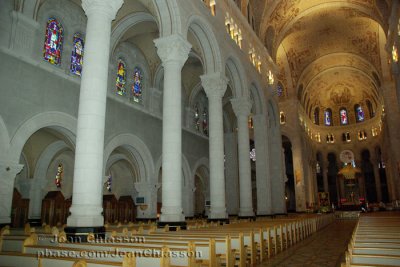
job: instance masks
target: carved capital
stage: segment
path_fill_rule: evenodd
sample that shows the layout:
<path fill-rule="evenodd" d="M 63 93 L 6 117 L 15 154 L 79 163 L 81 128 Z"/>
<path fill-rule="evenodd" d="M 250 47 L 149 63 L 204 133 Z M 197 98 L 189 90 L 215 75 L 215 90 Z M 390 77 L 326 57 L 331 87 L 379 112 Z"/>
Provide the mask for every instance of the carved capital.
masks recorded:
<path fill-rule="evenodd" d="M 239 97 L 231 100 L 232 107 L 237 117 L 242 116 L 246 116 L 246 117 L 250 114 L 252 105 L 252 103 L 250 99 L 246 97 Z"/>
<path fill-rule="evenodd" d="M 118 11 L 121 7 L 124 2 L 124 0 L 82 0 L 82 7 L 84 10 L 87 16 L 89 16 L 93 14 L 102 14 L 106 16 L 111 20 L 115 19 L 115 17 Z"/>
<path fill-rule="evenodd" d="M 9 180 L 11 180 L 13 183 L 15 176 L 19 173 L 20 173 L 24 166 L 23 164 L 0 161 L 0 179 Z"/>
<path fill-rule="evenodd" d="M 179 35 L 175 34 L 176 35 L 172 35 L 154 40 L 155 45 L 157 48 L 157 52 L 163 64 L 163 65 L 169 62 L 179 62 L 182 68 L 188 57 L 191 48 L 191 44 L 189 43 L 183 38 Z"/>
<path fill-rule="evenodd" d="M 216 73 L 208 74 L 200 76 L 201 80 L 202 86 L 208 98 L 222 98 L 226 90 L 227 86 L 227 84 L 229 80 L 220 73 L 218 72 Z"/>

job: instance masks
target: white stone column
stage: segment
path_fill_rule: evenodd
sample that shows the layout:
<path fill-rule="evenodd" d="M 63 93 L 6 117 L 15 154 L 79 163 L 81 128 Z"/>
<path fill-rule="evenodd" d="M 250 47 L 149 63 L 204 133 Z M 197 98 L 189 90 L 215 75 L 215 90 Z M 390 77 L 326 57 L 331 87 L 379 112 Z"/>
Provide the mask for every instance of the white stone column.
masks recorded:
<path fill-rule="evenodd" d="M 200 77 L 201 79 L 202 85 L 208 97 L 209 119 L 209 150 L 210 172 L 210 200 L 211 204 L 210 211 L 208 218 L 213 220 L 220 219 L 227 219 L 228 217 L 226 206 L 225 186 L 224 165 L 224 147 L 223 124 L 223 119 L 222 98 L 226 90 L 228 80 L 219 73 L 214 73 L 212 74 L 204 75 Z"/>
<path fill-rule="evenodd" d="M 249 138 L 248 121 L 248 117 L 250 113 L 252 104 L 249 99 L 244 97 L 240 97 L 231 100 L 232 106 L 237 118 L 238 134 L 238 143 L 239 165 L 239 176 L 240 198 L 240 204 L 239 217 L 247 217 L 254 216 L 254 213 L 252 203 L 252 193 L 251 170 L 249 154 L 250 150 Z"/>
<path fill-rule="evenodd" d="M 29 221 L 32 222 L 30 221 L 40 222 L 41 220 L 41 214 L 42 200 L 43 196 L 42 191 L 45 185 L 45 180 L 37 178 L 33 178 L 33 181 L 32 186 L 30 191 L 29 214 Z"/>
<path fill-rule="evenodd" d="M 225 187 L 226 189 L 226 193 L 227 211 L 229 215 L 238 215 L 239 211 L 239 186 L 238 163 L 237 140 L 237 136 L 236 132 L 229 132 L 224 134 L 225 159 L 225 163 L 226 169 L 225 168 L 226 183 Z"/>
<path fill-rule="evenodd" d="M 377 199 L 378 202 L 382 201 L 382 195 L 381 182 L 379 169 L 378 165 L 378 161 L 376 157 L 371 157 L 371 161 L 370 159 L 373 168 L 375 184 L 376 185 Z"/>
<path fill-rule="evenodd" d="M 182 188 L 183 184 L 182 171 L 182 120 L 181 97 L 181 70 L 188 57 L 191 45 L 179 35 L 170 35 L 170 36 L 157 39 L 154 42 L 157 48 L 157 52 L 162 62 L 164 69 L 163 115 L 162 150 L 162 205 L 160 222 L 172 224 L 170 222 L 184 222 L 185 218 L 182 207 Z"/>
<path fill-rule="evenodd" d="M 253 116 L 254 131 L 255 139 L 256 161 L 256 173 L 257 195 L 257 215 L 272 215 L 272 205 L 271 180 L 269 160 L 269 154 L 266 152 L 269 151 L 269 135 L 267 127 L 266 115 L 262 114 L 257 115 Z"/>
<path fill-rule="evenodd" d="M 14 184 L 16 175 L 23 169 L 23 165 L 18 163 L 7 162 L 1 161 L 0 164 L 0 224 L 11 224 L 11 214 L 13 195 Z"/>
<path fill-rule="evenodd" d="M 105 123 L 106 101 L 109 56 L 110 48 L 111 21 L 115 18 L 117 12 L 123 3 L 123 0 L 82 0 L 82 6 L 88 19 L 87 21 L 85 51 L 85 64 L 82 75 L 80 91 L 75 158 L 72 205 L 70 209 L 71 214 L 67 220 L 68 227 L 101 227 L 104 223 L 104 219 L 102 213 L 102 186 L 103 172 L 104 133 Z"/>

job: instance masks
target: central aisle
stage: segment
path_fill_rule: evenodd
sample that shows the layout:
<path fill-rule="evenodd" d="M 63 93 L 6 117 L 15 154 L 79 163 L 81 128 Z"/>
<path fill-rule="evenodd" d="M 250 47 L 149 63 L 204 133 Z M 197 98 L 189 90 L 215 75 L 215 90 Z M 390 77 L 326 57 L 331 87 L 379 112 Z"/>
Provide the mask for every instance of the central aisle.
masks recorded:
<path fill-rule="evenodd" d="M 347 248 L 348 243 L 351 237 L 352 232 L 356 224 L 357 220 L 336 220 L 336 221 L 299 244 L 275 256 L 271 259 L 258 266 L 263 267 L 269 266 L 288 267 L 333 267 L 340 266 L 341 262 L 345 262 L 344 253 Z"/>

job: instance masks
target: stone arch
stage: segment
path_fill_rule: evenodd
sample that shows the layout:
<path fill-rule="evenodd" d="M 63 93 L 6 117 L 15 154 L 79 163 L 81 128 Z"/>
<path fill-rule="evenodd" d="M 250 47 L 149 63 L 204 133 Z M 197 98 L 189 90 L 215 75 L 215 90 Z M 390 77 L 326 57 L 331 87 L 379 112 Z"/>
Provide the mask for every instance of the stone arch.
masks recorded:
<path fill-rule="evenodd" d="M 9 135 L 8 130 L 1 116 L 0 117 L 0 151 L 8 151 L 9 147 L 10 139 Z"/>
<path fill-rule="evenodd" d="M 104 151 L 104 162 L 103 173 L 105 174 L 107 162 L 112 152 L 118 147 L 122 147 L 131 154 L 136 161 L 138 168 L 139 166 L 140 177 L 143 178 L 142 182 L 151 180 L 153 176 L 154 164 L 153 158 L 148 148 L 142 140 L 138 137 L 132 134 L 122 134 L 115 136 L 107 142 Z"/>
<path fill-rule="evenodd" d="M 263 102 L 264 96 L 263 92 L 258 88 L 260 88 L 257 84 L 253 83 L 250 86 L 250 95 L 252 96 L 253 104 L 253 110 L 255 114 L 265 114 L 265 103 Z"/>
<path fill-rule="evenodd" d="M 224 70 L 222 66 L 222 59 L 219 47 L 216 38 L 212 29 L 208 22 L 203 18 L 196 15 L 192 15 L 188 20 L 187 26 L 185 31 L 187 36 L 188 31 L 191 31 L 196 38 L 200 45 L 202 50 L 203 60 L 204 73 L 211 73 L 220 72 L 224 73 Z"/>
<path fill-rule="evenodd" d="M 226 67 L 227 71 L 226 71 L 230 86 L 231 86 L 232 90 L 233 97 L 249 96 L 249 91 L 245 90 L 245 86 L 247 83 L 247 81 L 244 69 L 239 60 L 238 60 L 232 56 L 227 59 L 226 63 Z"/>
<path fill-rule="evenodd" d="M 268 114 L 270 121 L 270 127 L 277 127 L 278 125 L 278 117 L 279 111 L 278 107 L 274 101 L 270 100 L 268 102 Z"/>
<path fill-rule="evenodd" d="M 374 14 L 373 14 L 371 9 L 359 5 L 354 3 L 341 2 L 332 1 L 334 2 L 330 2 L 322 4 L 316 4 L 316 5 L 306 9 L 304 11 L 300 12 L 284 26 L 276 36 L 275 40 L 277 44 L 281 44 L 286 37 L 289 32 L 290 34 L 290 29 L 293 29 L 293 25 L 295 25 L 304 17 L 312 13 L 315 13 L 324 9 L 333 8 L 346 8 L 352 10 L 356 10 L 363 13 L 367 17 L 375 21 L 379 25 L 382 25 L 383 25 L 379 18 Z M 261 29 L 264 31 L 266 25 L 263 25 Z M 384 32 L 382 30 L 383 36 L 386 36 Z M 380 26 L 380 30 L 382 27 Z"/>
<path fill-rule="evenodd" d="M 62 134 L 66 137 L 71 144 L 75 143 L 77 120 L 69 114 L 53 111 L 49 111 L 51 112 L 46 112 L 35 115 L 26 121 L 21 125 L 13 136 L 11 140 L 10 151 L 10 158 L 17 162 L 18 161 L 23 148 L 25 144 L 31 135 L 42 128 L 47 127 L 53 129 Z"/>
<path fill-rule="evenodd" d="M 159 20 L 160 37 L 163 36 L 167 36 L 173 34 L 178 34 L 182 33 L 182 22 L 181 24 L 182 17 L 180 13 L 180 8 L 176 0 L 152 0 L 155 7 L 155 11 Z"/>
<path fill-rule="evenodd" d="M 210 169 L 209 164 L 209 159 L 204 157 L 203 157 L 198 160 L 197 160 L 192 169 L 192 174 L 195 175 L 196 173 L 196 171 L 199 167 L 203 166 L 207 168 L 208 170 Z"/>
<path fill-rule="evenodd" d="M 136 12 L 128 15 L 122 19 L 118 21 L 116 25 L 113 29 L 111 33 L 111 53 L 109 54 L 113 54 L 117 46 L 118 42 L 126 32 L 129 29 L 133 26 L 139 23 L 144 22 L 155 22 L 159 28 L 159 22 L 151 14 L 144 12 Z"/>
<path fill-rule="evenodd" d="M 193 107 L 198 96 L 198 95 L 203 89 L 201 82 L 198 82 L 193 88 L 189 97 L 188 107 Z"/>
<path fill-rule="evenodd" d="M 269 26 L 266 31 L 264 43 L 267 49 L 269 54 L 271 55 L 275 55 L 273 48 L 274 48 L 275 34 L 275 28 L 274 30 L 273 26 Z"/>

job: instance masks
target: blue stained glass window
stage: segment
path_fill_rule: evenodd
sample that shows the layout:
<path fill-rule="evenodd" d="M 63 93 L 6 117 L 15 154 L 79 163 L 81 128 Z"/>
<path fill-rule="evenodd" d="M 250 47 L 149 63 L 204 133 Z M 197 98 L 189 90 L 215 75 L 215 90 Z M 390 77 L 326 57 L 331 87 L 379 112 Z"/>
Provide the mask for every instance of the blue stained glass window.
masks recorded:
<path fill-rule="evenodd" d="M 140 102 L 142 98 L 142 74 L 140 69 L 139 68 L 135 68 L 134 71 L 133 83 L 132 88 L 132 97 L 134 102 Z"/>
<path fill-rule="evenodd" d="M 333 125 L 332 122 L 332 113 L 331 109 L 326 109 L 324 113 L 324 121 L 326 126 L 330 126 Z"/>
<path fill-rule="evenodd" d="M 61 54 L 63 39 L 63 28 L 59 22 L 54 18 L 50 18 L 47 23 L 46 29 L 46 33 L 44 47 L 44 60 L 45 60 L 52 64 L 56 65 L 60 65 L 61 61 Z"/>
<path fill-rule="evenodd" d="M 73 48 L 71 58 L 71 64 L 70 69 L 71 73 L 75 74 L 76 75 L 81 76 L 82 70 L 83 59 L 84 47 L 84 43 L 83 39 L 79 33 L 76 33 L 73 38 Z"/>
<path fill-rule="evenodd" d="M 116 82 L 116 93 L 121 96 L 126 95 L 126 91 L 125 87 L 126 81 L 126 69 L 125 64 L 120 58 L 118 61 L 118 66 Z"/>
<path fill-rule="evenodd" d="M 357 122 L 361 122 L 364 121 L 365 117 L 364 113 L 361 106 L 358 103 L 356 106 L 355 104 L 355 108 L 356 120 Z"/>
<path fill-rule="evenodd" d="M 345 108 L 341 108 L 339 112 L 340 114 L 340 121 L 341 125 L 346 125 L 348 124 L 348 120 L 347 111 Z"/>

